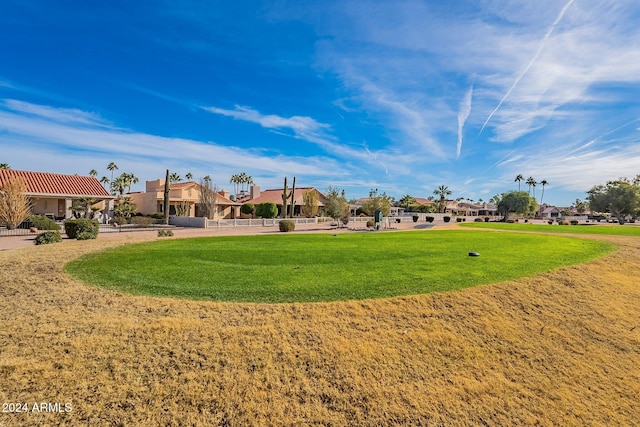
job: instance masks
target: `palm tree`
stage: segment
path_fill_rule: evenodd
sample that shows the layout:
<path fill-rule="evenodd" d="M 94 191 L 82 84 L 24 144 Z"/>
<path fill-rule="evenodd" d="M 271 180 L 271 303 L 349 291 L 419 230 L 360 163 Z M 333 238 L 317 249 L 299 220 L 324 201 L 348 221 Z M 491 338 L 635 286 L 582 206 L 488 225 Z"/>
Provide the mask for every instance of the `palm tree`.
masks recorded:
<path fill-rule="evenodd" d="M 100 179 L 100 182 L 104 185 L 108 184 L 110 181 L 108 177 L 104 176 Z"/>
<path fill-rule="evenodd" d="M 89 176 L 96 177 L 97 177 L 98 173 L 95 169 L 93 169 L 89 172 Z"/>
<path fill-rule="evenodd" d="M 524 178 L 522 174 L 518 174 L 515 179 L 514 182 L 518 182 L 518 191 L 520 191 L 520 182 L 525 179 Z"/>
<path fill-rule="evenodd" d="M 248 176 L 247 175 L 245 172 L 242 172 L 239 176 L 239 182 L 241 185 L 241 193 L 244 193 L 244 186 L 247 181 Z"/>
<path fill-rule="evenodd" d="M 540 182 L 542 186 L 542 192 L 541 196 L 540 205 L 542 205 L 543 201 L 544 193 L 544 189 L 545 187 L 548 183 L 549 182 L 545 180 L 547 179 L 544 179 Z"/>
<path fill-rule="evenodd" d="M 111 181 L 113 181 L 113 172 L 114 170 L 118 170 L 118 166 L 113 162 L 110 162 L 108 166 L 107 165 L 107 169 L 111 171 Z"/>
<path fill-rule="evenodd" d="M 452 194 L 452 192 L 448 187 L 444 185 L 440 185 L 434 192 L 435 195 L 439 196 L 439 209 L 440 213 L 443 213 L 446 209 L 446 198 L 447 196 Z"/>
<path fill-rule="evenodd" d="M 188 172 L 185 176 L 186 179 L 188 180 L 192 180 L 193 176 L 191 172 Z"/>
<path fill-rule="evenodd" d="M 534 192 L 534 200 L 535 198 L 535 187 L 537 183 L 535 179 L 534 178 L 530 176 L 526 181 L 526 185 L 527 183 L 529 187 L 529 195 L 531 195 L 531 189 L 533 186 Z"/>
<path fill-rule="evenodd" d="M 10 165 L 7 163 L 0 163 L 0 169 L 11 169 Z"/>
<path fill-rule="evenodd" d="M 254 182 L 251 176 L 246 176 L 246 179 L 247 189 L 251 188 L 249 187 L 254 184 Z"/>
<path fill-rule="evenodd" d="M 233 174 L 231 175 L 230 184 L 231 182 L 234 186 L 234 195 L 237 195 L 238 191 L 237 190 L 239 182 L 239 179 L 240 175 L 238 174 Z"/>
<path fill-rule="evenodd" d="M 134 175 L 133 173 L 123 173 L 122 175 L 125 186 L 128 188 L 128 192 L 130 192 L 132 183 L 133 184 L 135 184 L 139 182 L 139 178 Z"/>
<path fill-rule="evenodd" d="M 170 175 L 170 182 L 173 183 L 179 182 L 183 179 L 175 172 Z"/>

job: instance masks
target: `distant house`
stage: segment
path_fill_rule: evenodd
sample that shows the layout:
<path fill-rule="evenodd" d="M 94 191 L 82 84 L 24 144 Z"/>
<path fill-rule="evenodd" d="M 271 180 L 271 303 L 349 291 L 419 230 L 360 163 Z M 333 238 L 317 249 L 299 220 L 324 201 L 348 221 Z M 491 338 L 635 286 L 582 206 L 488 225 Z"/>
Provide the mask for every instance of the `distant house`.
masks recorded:
<path fill-rule="evenodd" d="M 263 190 L 261 191 L 259 186 L 254 185 L 250 187 L 250 193 L 248 198 L 241 199 L 243 204 L 249 202 L 255 205 L 266 202 L 271 202 L 277 204 L 279 215 L 282 213 L 283 199 L 282 200 L 283 189 L 275 189 Z M 325 195 L 314 187 L 303 187 L 295 189 L 294 199 L 295 201 L 294 216 L 298 216 L 301 215 L 301 208 L 304 204 L 304 200 L 303 197 L 306 191 L 311 191 L 316 192 L 318 199 L 318 206 L 320 211 L 324 208 L 326 199 Z M 288 204 L 292 201 L 289 199 Z"/>
<path fill-rule="evenodd" d="M 95 177 L 74 175 L 59 174 L 43 172 L 23 171 L 7 169 L 0 169 L 0 187 L 13 179 L 20 178 L 24 180 L 27 189 L 26 193 L 33 201 L 32 213 L 49 216 L 59 220 L 74 217 L 71 209 L 73 201 L 82 198 L 94 198 L 101 208 L 109 208 L 111 201 L 116 197 L 111 195 Z"/>
<path fill-rule="evenodd" d="M 179 211 L 183 206 L 186 210 L 185 216 L 197 217 L 202 215 L 200 204 L 200 195 L 201 185 L 193 181 L 172 183 L 171 182 L 169 196 L 169 215 L 177 215 Z M 145 215 L 155 213 L 162 213 L 164 209 L 164 178 L 146 182 L 145 192 L 140 192 L 128 194 L 131 198 L 132 203 L 136 206 L 137 212 L 141 213 Z M 229 193 L 223 190 L 218 192 L 216 203 L 216 211 L 213 216 L 213 219 L 222 219 L 235 218 L 239 216 L 239 208 L 240 204 L 229 199 Z"/>
<path fill-rule="evenodd" d="M 562 216 L 562 210 L 554 206 L 545 206 L 541 211 L 541 216 L 544 218 L 561 218 Z"/>

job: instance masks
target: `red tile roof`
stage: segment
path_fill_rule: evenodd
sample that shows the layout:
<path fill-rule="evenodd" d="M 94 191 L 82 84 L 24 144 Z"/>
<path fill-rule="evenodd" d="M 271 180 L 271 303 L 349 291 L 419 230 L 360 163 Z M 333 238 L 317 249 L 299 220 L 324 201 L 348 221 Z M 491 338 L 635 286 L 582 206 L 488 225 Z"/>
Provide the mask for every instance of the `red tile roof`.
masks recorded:
<path fill-rule="evenodd" d="M 27 194 L 31 196 L 41 196 L 45 195 L 54 196 L 59 196 L 80 197 L 87 196 L 103 198 L 113 198 L 103 186 L 95 177 L 74 175 L 69 175 L 41 172 L 23 171 L 7 169 L 0 169 L 0 186 L 3 186 L 8 181 L 17 177 L 22 178 L 25 182 L 27 189 Z"/>
<path fill-rule="evenodd" d="M 272 202 L 278 205 L 282 205 L 282 197 L 283 189 L 271 189 L 262 191 L 257 198 L 249 200 L 248 201 L 254 204 L 257 204 L 265 202 Z M 313 190 L 318 191 L 319 195 L 319 201 L 318 205 L 321 207 L 324 206 L 323 201 L 324 195 L 316 189 L 312 187 L 305 187 L 301 188 L 296 188 L 294 198 L 296 205 L 300 206 L 304 204 L 303 199 L 304 193 L 308 190 Z"/>

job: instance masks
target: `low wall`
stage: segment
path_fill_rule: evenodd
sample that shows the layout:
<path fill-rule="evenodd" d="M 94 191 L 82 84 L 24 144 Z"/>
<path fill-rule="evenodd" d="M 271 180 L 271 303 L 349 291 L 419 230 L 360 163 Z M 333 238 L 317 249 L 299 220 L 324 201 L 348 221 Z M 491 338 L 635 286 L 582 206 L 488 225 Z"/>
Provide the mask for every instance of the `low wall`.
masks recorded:
<path fill-rule="evenodd" d="M 192 217 L 174 216 L 170 216 L 169 220 L 169 224 L 182 227 L 207 228 L 207 219 L 203 217 Z"/>

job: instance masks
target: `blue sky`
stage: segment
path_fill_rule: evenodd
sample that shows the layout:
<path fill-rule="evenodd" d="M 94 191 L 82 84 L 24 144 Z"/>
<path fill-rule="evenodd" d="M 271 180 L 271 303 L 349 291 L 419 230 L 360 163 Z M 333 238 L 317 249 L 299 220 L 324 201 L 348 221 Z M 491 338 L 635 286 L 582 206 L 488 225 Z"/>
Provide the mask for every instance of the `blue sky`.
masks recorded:
<path fill-rule="evenodd" d="M 517 189 L 516 174 L 548 181 L 543 201 L 567 207 L 594 185 L 623 176 L 635 177 L 640 171 L 640 1 L 569 0 L 349 1 L 112 1 L 108 2 L 3 0 L 0 21 L 0 161 L 15 169 L 86 174 L 92 169 L 108 177 L 107 164 L 114 161 L 121 172 L 132 172 L 141 180 L 132 190 L 144 190 L 144 181 L 163 177 L 166 168 L 183 176 L 190 171 L 196 180 L 209 174 L 218 186 L 230 189 L 230 175 L 246 171 L 261 188 L 280 188 L 284 177 L 297 177 L 297 186 L 344 187 L 348 198 L 365 197 L 372 187 L 398 198 L 405 194 L 426 198 L 440 185 L 448 185 L 455 197 L 489 200 L 494 194 Z"/>

